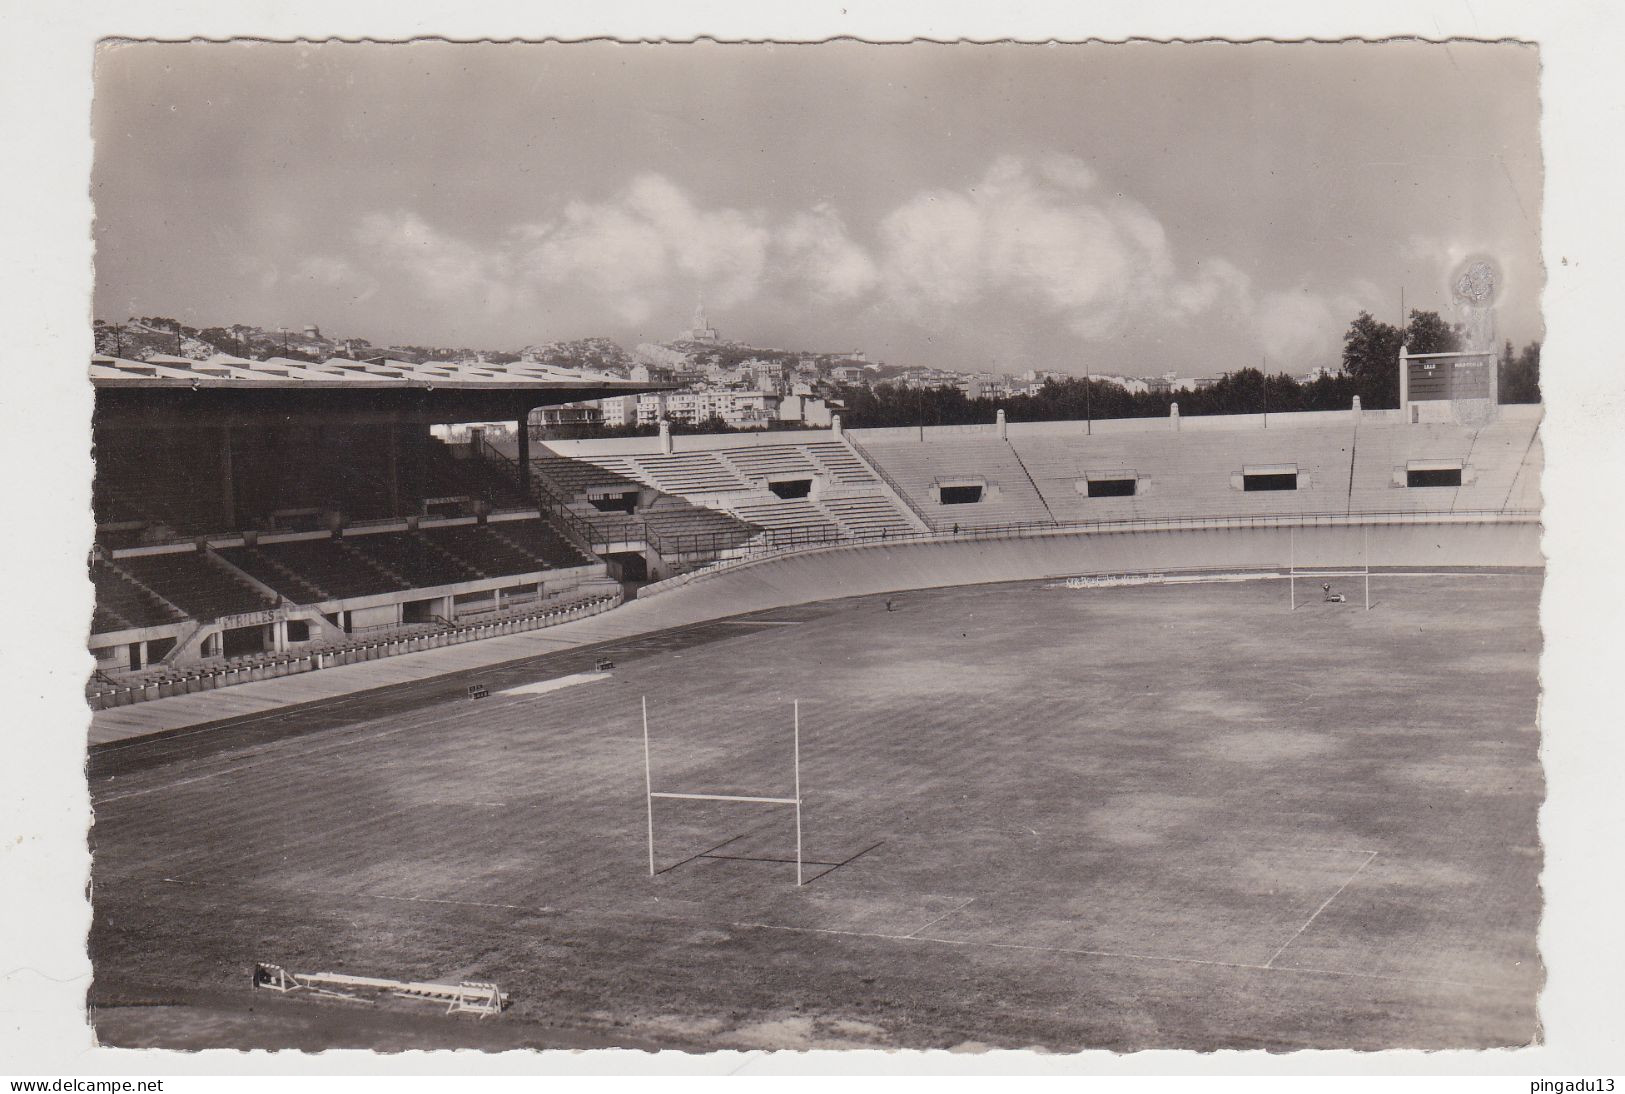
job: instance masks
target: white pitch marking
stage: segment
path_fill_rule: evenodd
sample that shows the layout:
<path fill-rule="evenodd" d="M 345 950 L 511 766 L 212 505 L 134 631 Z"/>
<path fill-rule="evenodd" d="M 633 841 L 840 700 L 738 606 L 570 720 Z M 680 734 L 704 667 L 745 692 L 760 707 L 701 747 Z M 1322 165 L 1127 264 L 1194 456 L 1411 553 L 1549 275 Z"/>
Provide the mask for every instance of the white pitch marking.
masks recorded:
<path fill-rule="evenodd" d="M 1398 982 L 1492 989 L 1499 986 L 1489 983 L 1413 977 L 1296 966 L 1277 967 L 1265 964 L 1231 962 L 1175 956 L 1151 955 L 1123 952 L 945 938 L 913 934 L 904 935 L 750 922 L 734 922 L 732 926 L 745 929 L 760 929 L 870 938 L 892 941 L 921 942 L 966 947 L 978 947 L 1132 960 L 1151 961 L 1267 972 L 1333 976 Z"/>
<path fill-rule="evenodd" d="M 978 898 L 971 897 L 952 909 L 940 915 L 911 932 L 907 937 L 913 938 L 919 935 L 925 930 L 962 910 Z"/>
<path fill-rule="evenodd" d="M 612 678 L 608 672 L 592 672 L 590 673 L 579 673 L 557 678 L 535 682 L 499 691 L 497 695 L 540 695 L 560 690 L 575 685 L 602 681 Z"/>
<path fill-rule="evenodd" d="M 1359 875 L 1374 859 L 1378 853 L 1373 851 L 1333 894 L 1322 903 L 1309 918 L 1270 958 L 1266 963 L 1266 967 L 1273 966 L 1273 962 L 1300 936 L 1309 928 L 1315 920 Z"/>

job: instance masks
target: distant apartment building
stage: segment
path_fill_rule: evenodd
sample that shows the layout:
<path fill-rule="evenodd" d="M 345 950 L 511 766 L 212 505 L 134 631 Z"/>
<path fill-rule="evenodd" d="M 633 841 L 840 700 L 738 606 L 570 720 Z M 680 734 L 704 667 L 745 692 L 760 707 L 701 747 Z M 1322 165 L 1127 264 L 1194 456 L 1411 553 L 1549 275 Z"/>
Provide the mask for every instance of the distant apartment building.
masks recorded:
<path fill-rule="evenodd" d="M 799 422 L 808 427 L 827 428 L 832 424 L 832 411 L 824 400 L 798 395 L 791 395 L 779 400 L 778 420 L 785 422 Z"/>
<path fill-rule="evenodd" d="M 635 424 L 638 420 L 638 411 L 639 395 L 626 395 L 599 400 L 602 424 L 607 427 L 620 428 Z"/>
<path fill-rule="evenodd" d="M 780 418 L 780 398 L 775 394 L 745 389 L 702 389 L 640 394 L 609 398 L 598 401 L 602 424 L 608 427 L 649 426 L 664 420 L 696 425 L 718 418 L 732 428 L 767 428 L 770 423 Z"/>
<path fill-rule="evenodd" d="M 582 425 L 595 425 L 604 423 L 605 414 L 602 407 L 588 403 L 573 403 L 543 407 L 534 411 L 533 422 L 537 421 L 544 426 Z"/>

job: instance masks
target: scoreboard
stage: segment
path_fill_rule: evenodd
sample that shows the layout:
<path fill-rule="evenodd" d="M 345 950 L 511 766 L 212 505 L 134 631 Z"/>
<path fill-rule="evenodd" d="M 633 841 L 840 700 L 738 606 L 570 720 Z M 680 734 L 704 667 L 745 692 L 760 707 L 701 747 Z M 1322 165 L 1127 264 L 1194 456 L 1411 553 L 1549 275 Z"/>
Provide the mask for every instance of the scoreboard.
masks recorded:
<path fill-rule="evenodd" d="M 1407 402 L 1431 401 L 1484 400 L 1492 398 L 1494 383 L 1492 373 L 1495 366 L 1494 354 L 1489 353 L 1479 354 L 1444 354 L 1404 358 Z"/>

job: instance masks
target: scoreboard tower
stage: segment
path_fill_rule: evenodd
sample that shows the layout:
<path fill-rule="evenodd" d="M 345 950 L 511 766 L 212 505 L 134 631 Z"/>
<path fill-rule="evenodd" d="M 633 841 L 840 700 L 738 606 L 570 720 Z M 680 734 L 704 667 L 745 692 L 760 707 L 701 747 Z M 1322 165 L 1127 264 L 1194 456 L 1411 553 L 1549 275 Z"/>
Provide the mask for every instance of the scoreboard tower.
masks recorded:
<path fill-rule="evenodd" d="M 1453 422 L 1465 425 L 1482 425 L 1493 419 L 1498 403 L 1498 359 L 1495 351 L 1465 351 L 1410 354 L 1402 345 L 1399 358 L 1400 404 L 1406 421 L 1412 423 Z"/>

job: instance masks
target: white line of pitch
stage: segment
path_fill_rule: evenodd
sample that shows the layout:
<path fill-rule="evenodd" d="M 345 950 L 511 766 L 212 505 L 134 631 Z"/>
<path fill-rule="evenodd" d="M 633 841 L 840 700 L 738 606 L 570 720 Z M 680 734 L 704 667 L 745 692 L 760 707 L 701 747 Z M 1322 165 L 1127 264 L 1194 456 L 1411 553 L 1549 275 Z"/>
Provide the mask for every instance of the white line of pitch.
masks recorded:
<path fill-rule="evenodd" d="M 922 942 L 965 947 L 978 947 L 1130 960 L 1153 961 L 1276 973 L 1292 973 L 1495 990 L 1502 986 L 1488 983 L 1412 977 L 1298 966 L 1273 966 L 1265 964 L 1231 962 L 1175 956 L 1155 955 L 961 939 L 949 939 L 911 934 L 902 935 L 750 922 L 736 922 L 731 925 L 736 927 L 871 938 L 880 940 Z"/>
<path fill-rule="evenodd" d="M 1270 958 L 1266 963 L 1266 967 L 1273 966 L 1274 961 L 1311 926 L 1315 920 L 1359 875 L 1376 858 L 1377 852 L 1371 852 L 1364 862 L 1352 873 L 1338 889 L 1321 904 L 1309 918 Z"/>
<path fill-rule="evenodd" d="M 978 898 L 972 897 L 956 907 L 938 916 L 915 930 L 905 937 L 913 938 L 919 935 L 923 931 L 954 914 L 962 910 Z"/>

